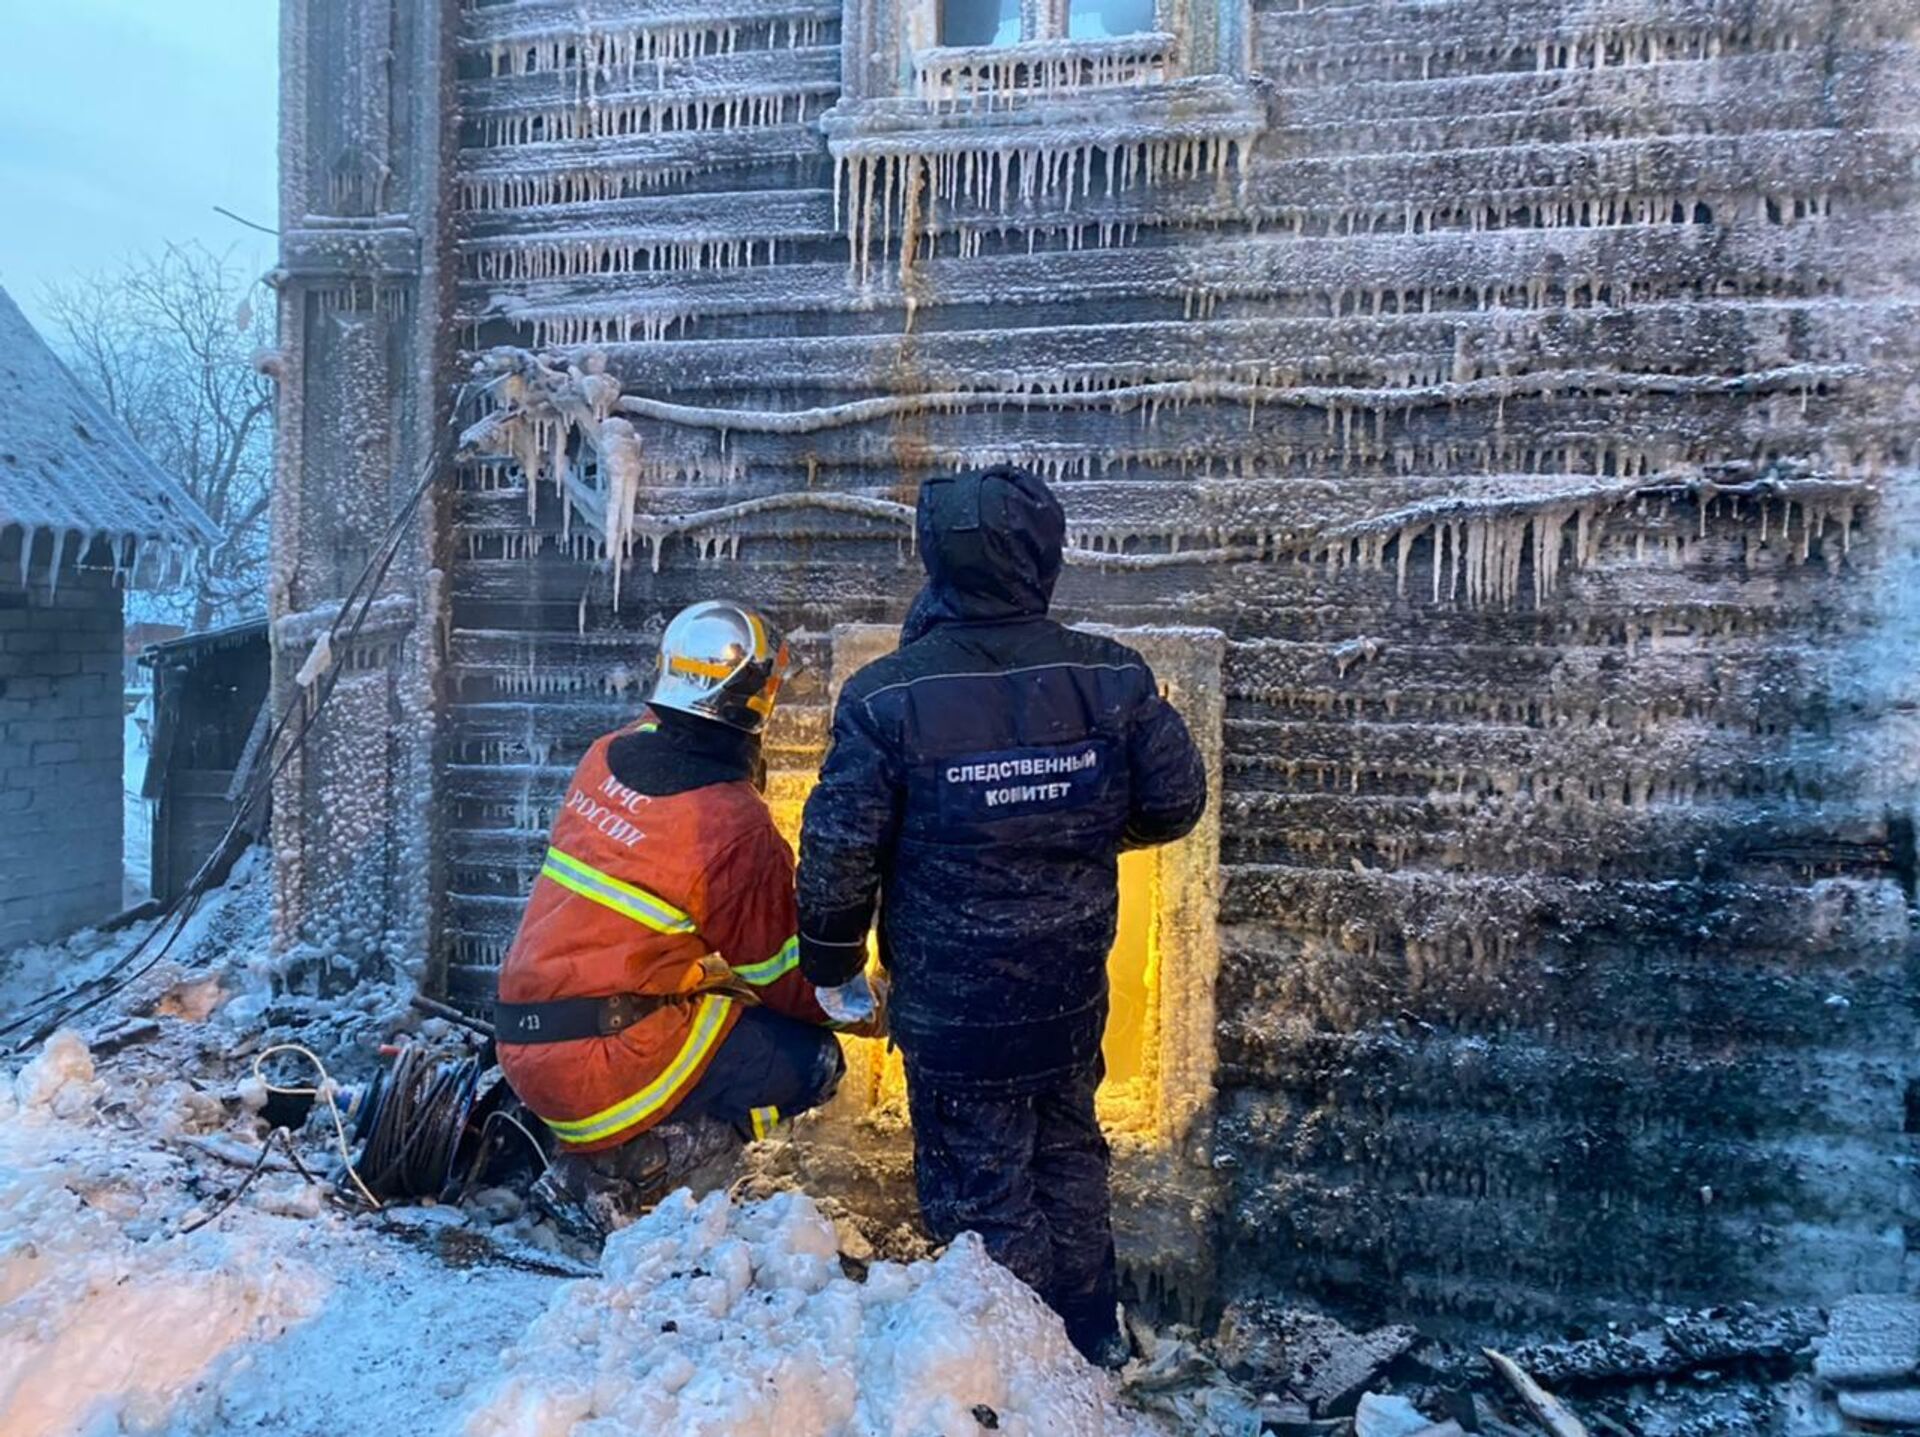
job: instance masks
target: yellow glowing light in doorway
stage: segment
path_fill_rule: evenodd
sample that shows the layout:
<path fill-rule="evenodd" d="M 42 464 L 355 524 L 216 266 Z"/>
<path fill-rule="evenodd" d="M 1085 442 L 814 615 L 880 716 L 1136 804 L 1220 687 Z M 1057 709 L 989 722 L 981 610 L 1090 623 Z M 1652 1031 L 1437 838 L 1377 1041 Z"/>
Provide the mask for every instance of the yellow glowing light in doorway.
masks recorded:
<path fill-rule="evenodd" d="M 1107 1126 L 1140 1133 L 1153 1128 L 1158 1080 L 1159 984 L 1159 891 L 1157 854 L 1150 850 L 1123 854 L 1120 859 L 1119 912 L 1115 943 L 1108 960 L 1110 1008 L 1104 1046 L 1107 1076 L 1099 1095 L 1100 1116 Z"/>
<path fill-rule="evenodd" d="M 1109 958 L 1110 1013 L 1103 1047 L 1108 1073 L 1098 1097 L 1099 1116 L 1108 1130 L 1142 1136 L 1152 1135 L 1158 1119 L 1160 1004 L 1160 907 L 1159 852 L 1148 850 L 1123 854 L 1119 861 L 1119 910 L 1115 942 Z M 879 1040 L 845 1039 L 850 1067 L 843 1091 L 875 1118 L 906 1120 L 904 1067 L 898 1050 L 887 1051 Z M 806 792 L 812 788 L 812 775 L 781 774 L 769 795 L 777 826 L 794 840 Z M 874 940 L 869 938 L 869 967 L 878 969 Z"/>
<path fill-rule="evenodd" d="M 1115 944 L 1109 956 L 1110 1013 L 1103 1047 L 1108 1073 L 1098 1096 L 1099 1117 L 1109 1130 L 1141 1135 L 1151 1134 L 1157 1118 L 1159 1005 L 1158 880 L 1156 854 L 1142 851 L 1123 855 L 1120 861 L 1120 911 Z M 850 1075 L 865 1075 L 868 1111 L 904 1119 L 906 1110 L 904 1070 L 900 1054 L 872 1040 L 847 1039 L 848 1046 L 869 1051 L 850 1055 Z M 869 938 L 870 968 L 879 968 Z"/>

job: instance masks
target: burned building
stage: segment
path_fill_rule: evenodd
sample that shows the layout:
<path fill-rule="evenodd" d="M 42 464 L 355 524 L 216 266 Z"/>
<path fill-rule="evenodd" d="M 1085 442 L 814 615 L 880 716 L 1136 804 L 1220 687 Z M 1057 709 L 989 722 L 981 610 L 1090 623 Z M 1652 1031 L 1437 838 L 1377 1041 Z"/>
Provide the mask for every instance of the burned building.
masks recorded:
<path fill-rule="evenodd" d="M 123 910 L 123 593 L 130 584 L 163 584 L 178 577 L 192 552 L 219 534 L 189 494 L 142 451 L 120 423 L 79 384 L 4 291 L 0 291 L 0 948 L 55 938 Z"/>
<path fill-rule="evenodd" d="M 400 961 L 459 1003 L 485 1002 L 572 762 L 639 703 L 664 617 L 697 596 L 738 594 L 779 616 L 810 663 L 771 740 L 775 808 L 792 822 L 820 754 L 833 686 L 891 636 L 919 577 L 905 519 L 921 476 L 994 460 L 1032 465 L 1057 483 L 1071 519 L 1063 614 L 1114 628 L 1148 655 L 1210 752 L 1217 798 L 1206 830 L 1128 871 L 1113 1090 L 1131 1271 L 1186 1298 L 1256 1289 L 1512 1324 L 1706 1298 L 1813 1299 L 1907 1283 L 1914 1196 L 1915 599 L 1916 15 L 1904 0 L 1006 0 L 467 0 L 285 0 L 281 415 L 273 615 L 279 682 L 339 669 L 329 714 L 276 795 L 278 935 L 301 982 Z M 859 1139 L 794 1159 L 846 1183 L 897 1186 L 901 1148 L 886 1060 L 867 1052 L 838 1119 Z M 393 523 L 404 538 L 371 619 L 349 646 L 316 643 Z"/>

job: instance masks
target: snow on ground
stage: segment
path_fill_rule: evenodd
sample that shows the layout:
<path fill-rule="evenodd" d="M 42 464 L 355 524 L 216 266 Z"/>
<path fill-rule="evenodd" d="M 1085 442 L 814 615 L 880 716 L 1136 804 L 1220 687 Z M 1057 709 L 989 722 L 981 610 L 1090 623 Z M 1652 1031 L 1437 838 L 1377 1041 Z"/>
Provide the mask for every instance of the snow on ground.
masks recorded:
<path fill-rule="evenodd" d="M 147 1186 L 158 1174 L 143 1164 L 126 1164 L 114 1172 L 73 1160 L 91 1146 L 88 1128 L 104 1090 L 83 1044 L 70 1033 L 58 1035 L 0 1097 L 0 1431 L 16 1434 L 113 1431 L 112 1417 L 137 1430 L 163 1419 L 182 1390 L 229 1350 L 313 1312 L 322 1283 L 312 1271 L 210 1231 L 169 1242 L 153 1238 L 169 1222 L 164 1194 Z"/>
<path fill-rule="evenodd" d="M 697 1437 L 824 1437 L 834 1434 L 965 1437 L 996 1428 L 1012 1437 L 1143 1437 L 1157 1429 L 1115 1407 L 1113 1382 L 1074 1354 L 1057 1319 L 968 1234 L 932 1262 L 875 1264 L 861 1283 L 842 1275 L 835 1229 L 806 1195 L 792 1191 L 740 1208 L 718 1192 L 696 1203 L 684 1190 L 607 1243 L 601 1280 L 570 1285 L 505 1360 L 506 1375 L 471 1409 L 466 1437 L 582 1437 L 646 1431 Z"/>
<path fill-rule="evenodd" d="M 226 1027 L 257 1020 L 266 1000 L 269 967 L 267 957 L 270 861 L 264 849 L 253 849 L 241 858 L 224 889 L 218 890 L 189 918 L 150 981 L 140 986 L 111 1015 L 116 1018 L 183 975 L 196 970 L 219 971 L 230 988 L 244 987 L 247 1001 L 223 1017 Z M 56 942 L 22 945 L 0 953 L 0 1015 L 10 1016 L 52 993 L 101 974 L 130 953 L 154 928 L 165 926 L 148 921 L 107 933 L 87 928 Z"/>
<path fill-rule="evenodd" d="M 988 1430 L 1065 1437 L 1152 1437 L 1163 1430 L 1121 1404 L 1115 1382 L 1073 1355 L 1058 1323 L 1034 1296 L 966 1239 L 934 1261 L 872 1264 L 863 1283 L 844 1276 L 834 1225 L 800 1193 L 743 1204 L 677 1197 L 609 1244 L 598 1277 L 567 1281 L 544 1262 L 554 1235 L 499 1203 L 486 1212 L 414 1207 L 372 1215 L 342 1211 L 276 1159 L 238 1202 L 190 1233 L 240 1181 L 262 1138 L 250 1055 L 291 1035 L 344 1071 L 370 1068 L 378 1044 L 435 1026 L 405 1011 L 390 987 L 327 1000 L 272 992 L 266 953 L 266 868 L 256 857 L 200 909 L 164 963 L 25 1059 L 0 1060 L 0 1432 L 9 1437 L 143 1433 L 185 1437 L 405 1432 L 412 1437 L 603 1437 L 634 1431 L 697 1437 L 945 1437 Z M 138 928 L 19 951 L 0 961 L 0 1012 L 12 1012 L 71 978 L 102 971 L 141 938 Z M 319 1114 L 299 1143 L 309 1167 L 325 1168 L 332 1129 Z M 104 1052 L 131 1016 L 158 1028 L 117 1052 Z"/>
<path fill-rule="evenodd" d="M 184 1232 L 241 1173 L 205 1161 L 195 1149 L 166 1145 L 153 1128 L 114 1116 L 115 1084 L 98 1078 L 80 1040 L 63 1033 L 13 1080 L 14 1097 L 0 1099 L 0 1431 L 14 1437 L 119 1433 L 317 1433 L 444 1430 L 462 1392 L 488 1378 L 498 1349 L 538 1313 L 558 1283 L 506 1267 L 457 1269 L 348 1215 L 298 1200 L 304 1183 L 292 1174 L 265 1178 L 215 1224 Z"/>

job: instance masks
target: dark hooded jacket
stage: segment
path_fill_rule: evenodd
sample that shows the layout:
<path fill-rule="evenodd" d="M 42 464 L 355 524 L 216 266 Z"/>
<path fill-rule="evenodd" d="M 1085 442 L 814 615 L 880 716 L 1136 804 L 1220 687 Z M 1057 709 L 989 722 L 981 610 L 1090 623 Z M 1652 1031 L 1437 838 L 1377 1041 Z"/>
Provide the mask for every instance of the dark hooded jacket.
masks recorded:
<path fill-rule="evenodd" d="M 1003 468 L 923 483 L 917 513 L 919 544 L 930 579 L 910 610 L 899 651 L 864 668 L 845 685 L 835 711 L 830 751 L 805 813 L 799 875 L 801 970 L 814 985 L 837 985 L 859 970 L 878 904 L 882 955 L 892 979 L 891 1030 L 915 1073 L 935 1082 L 1014 1092 L 1039 1088 L 1089 1063 L 1099 1051 L 1107 1014 L 1106 959 L 1116 932 L 1118 852 L 1182 837 L 1196 824 L 1206 804 L 1205 769 L 1185 726 L 1138 653 L 1111 639 L 1066 628 L 1046 616 L 1062 557 L 1064 513 L 1045 483 L 1021 470 Z"/>

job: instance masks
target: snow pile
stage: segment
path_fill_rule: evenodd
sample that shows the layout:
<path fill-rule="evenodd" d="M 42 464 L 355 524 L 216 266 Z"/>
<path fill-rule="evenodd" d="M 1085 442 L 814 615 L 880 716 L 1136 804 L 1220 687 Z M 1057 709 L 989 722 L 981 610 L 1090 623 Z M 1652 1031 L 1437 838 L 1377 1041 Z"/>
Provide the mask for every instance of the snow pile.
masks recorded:
<path fill-rule="evenodd" d="M 86 1046 L 73 1033 L 60 1033 L 6 1085 L 7 1106 L 0 1110 L 0 1432 L 19 1437 L 151 1427 L 233 1347 L 272 1334 L 314 1309 L 325 1285 L 302 1264 L 284 1264 L 229 1245 L 213 1232 L 174 1238 L 170 1224 L 155 1220 L 142 1189 L 76 1168 L 73 1151 L 88 1135 L 74 1120 L 89 1119 L 103 1091 Z"/>
<path fill-rule="evenodd" d="M 15 1075 L 10 1089 L 12 1104 L 0 1109 L 0 1116 L 34 1117 L 48 1115 L 62 1119 L 75 1119 L 94 1109 L 106 1086 L 96 1079 L 93 1058 L 84 1041 L 72 1030 L 63 1030 L 48 1038 L 41 1052 Z"/>
<path fill-rule="evenodd" d="M 5 1437 L 154 1432 L 174 1437 L 334 1437 L 345 1432 L 554 1437 L 654 1431 L 680 1437 L 916 1437 L 987 1430 L 1068 1437 L 1159 1437 L 1162 1429 L 1119 1403 L 1115 1382 L 1074 1355 L 1056 1318 L 969 1239 L 935 1262 L 873 1262 L 864 1284 L 843 1276 L 841 1252 L 867 1262 L 875 1253 L 798 1192 L 738 1206 L 679 1195 L 609 1244 L 597 1280 L 568 1281 L 579 1269 L 510 1192 L 486 1195 L 468 1211 L 447 1205 L 358 1215 L 331 1203 L 276 1151 L 242 1194 L 266 1133 L 250 1061 L 270 1041 L 296 1039 L 324 1055 L 334 1075 L 371 1069 L 381 1043 L 432 1030 L 393 988 L 370 984 L 344 997 L 304 997 L 275 986 L 265 948 L 266 866 L 250 860 L 197 911 L 170 954 L 30 1055 L 0 1066 L 0 1433 Z M 79 936 L 0 973 L 0 1006 L 39 999 L 34 982 L 137 966 L 140 928 Z M 334 1162 L 331 1124 L 292 1138 L 316 1172 Z"/>
<path fill-rule="evenodd" d="M 875 1264 L 862 1284 L 842 1276 L 834 1227 L 805 1195 L 794 1191 L 740 1207 L 718 1192 L 696 1203 L 684 1189 L 607 1243 L 600 1280 L 569 1284 L 519 1345 L 503 1354 L 504 1375 L 467 1414 L 465 1437 L 594 1437 L 621 1432 L 659 1432 L 694 1437 L 970 1437 L 991 1426 L 1014 1437 L 1152 1437 L 1160 1430 L 1118 1404 L 1113 1380 L 1084 1363 L 1069 1345 L 1059 1321 L 968 1234 L 933 1262 Z"/>
<path fill-rule="evenodd" d="M 268 958 L 272 865 L 269 850 L 256 846 L 241 857 L 224 887 L 211 892 L 186 922 L 160 962 L 147 968 L 172 929 L 173 918 L 159 918 L 130 924 L 111 932 L 85 928 L 53 943 L 20 945 L 0 955 L 0 1015 L 11 1016 L 32 1009 L 37 1015 L 51 999 L 118 972 L 139 979 L 110 1007 L 100 1007 L 75 1020 L 83 1026 L 110 1026 L 133 1012 L 150 1012 L 167 988 L 204 969 L 226 975 L 225 986 L 245 1000 L 229 1017 L 239 1024 L 256 1022 L 269 999 L 271 970 Z M 17 1032 L 0 1040 L 0 1054 L 22 1036 Z"/>

